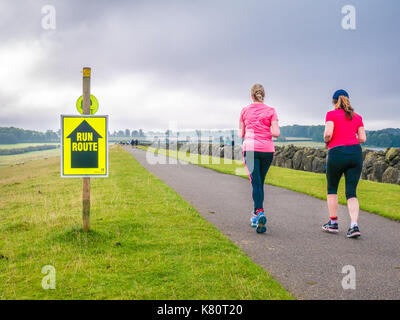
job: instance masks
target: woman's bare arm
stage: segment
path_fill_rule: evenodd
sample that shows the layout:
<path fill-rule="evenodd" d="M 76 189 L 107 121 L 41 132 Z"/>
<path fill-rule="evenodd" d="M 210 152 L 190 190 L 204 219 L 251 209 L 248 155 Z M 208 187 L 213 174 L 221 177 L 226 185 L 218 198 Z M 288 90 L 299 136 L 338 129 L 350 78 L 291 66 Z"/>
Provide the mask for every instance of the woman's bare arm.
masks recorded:
<path fill-rule="evenodd" d="M 359 143 L 365 143 L 367 139 L 366 136 L 365 128 L 363 127 L 359 127 L 358 129 L 357 136 Z"/>
<path fill-rule="evenodd" d="M 278 121 L 272 121 L 271 124 L 271 130 L 272 136 L 277 138 L 278 137 L 280 136 L 280 130 L 279 126 Z"/>
<path fill-rule="evenodd" d="M 332 138 L 334 128 L 334 124 L 333 121 L 327 121 L 325 125 L 324 137 L 324 141 L 327 143 L 330 142 L 330 141 Z"/>
<path fill-rule="evenodd" d="M 239 121 L 239 133 L 238 131 L 239 138 L 243 138 L 245 135 L 245 124 L 241 121 Z"/>

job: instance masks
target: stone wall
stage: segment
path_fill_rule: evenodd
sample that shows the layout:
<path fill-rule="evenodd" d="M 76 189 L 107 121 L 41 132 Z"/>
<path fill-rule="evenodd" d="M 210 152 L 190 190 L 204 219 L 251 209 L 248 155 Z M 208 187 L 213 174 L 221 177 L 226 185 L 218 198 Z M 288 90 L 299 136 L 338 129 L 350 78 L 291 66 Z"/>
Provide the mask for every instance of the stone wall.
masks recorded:
<path fill-rule="evenodd" d="M 385 151 L 381 151 L 363 150 L 363 161 L 362 179 L 393 184 L 400 184 L 400 148 L 389 148 Z M 326 167 L 327 149 L 319 149 L 307 147 L 300 147 L 289 145 L 284 147 L 277 147 L 273 161 L 274 166 L 319 173 L 326 173 Z M 178 149 L 184 151 L 189 151 L 192 153 L 199 153 L 205 155 L 212 153 L 213 156 L 232 159 L 232 147 L 218 145 L 200 144 L 194 143 L 177 145 L 176 143 L 171 143 L 169 146 L 170 149 Z M 241 146 L 235 146 L 233 153 L 233 159 L 238 160 L 242 160 L 242 151 Z M 161 143 L 160 148 L 166 148 L 165 144 Z"/>
<path fill-rule="evenodd" d="M 393 184 L 400 184 L 400 149 L 396 148 L 389 148 L 385 151 L 381 151 L 363 150 L 363 161 L 362 179 Z M 317 149 L 305 147 L 296 147 L 291 145 L 280 148 L 277 146 L 273 164 L 277 166 L 299 170 L 309 171 L 319 173 L 326 173 L 326 167 L 327 149 Z"/>
<path fill-rule="evenodd" d="M 390 148 L 385 151 L 381 151 L 377 152 L 369 151 L 364 152 L 364 160 L 362 176 L 363 179 L 387 183 L 400 184 L 400 148 Z"/>

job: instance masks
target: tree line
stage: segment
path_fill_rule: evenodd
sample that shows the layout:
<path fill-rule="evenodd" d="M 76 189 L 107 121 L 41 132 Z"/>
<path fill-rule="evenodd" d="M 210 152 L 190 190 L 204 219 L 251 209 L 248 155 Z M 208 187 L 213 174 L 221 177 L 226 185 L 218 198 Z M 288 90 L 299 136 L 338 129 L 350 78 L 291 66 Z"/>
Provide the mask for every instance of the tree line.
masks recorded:
<path fill-rule="evenodd" d="M 59 142 L 61 133 L 60 130 L 57 132 L 50 130 L 43 132 L 31 130 L 26 130 L 18 128 L 12 127 L 0 127 L 0 144 L 10 144 L 23 143 L 46 142 Z M 145 133 L 142 129 L 136 130 L 132 130 L 126 129 L 125 131 L 121 130 L 112 133 L 108 132 L 110 137 L 145 137 Z"/>
<path fill-rule="evenodd" d="M 396 129 L 390 128 L 389 129 L 385 129 L 376 131 L 367 131 L 367 145 L 371 146 L 384 147 L 382 148 L 391 147 L 400 147 L 400 129 Z"/>
<path fill-rule="evenodd" d="M 320 125 L 307 126 L 305 125 L 291 125 L 289 126 L 284 126 L 280 128 L 281 130 L 281 136 L 286 138 L 289 137 L 293 137 L 300 138 L 298 137 L 306 138 L 310 138 L 314 141 L 319 142 L 323 142 L 323 135 L 325 127 L 326 126 Z"/>
<path fill-rule="evenodd" d="M 19 143 L 42 142 L 59 142 L 59 137 L 57 133 L 51 130 L 47 130 L 46 132 L 42 132 L 31 130 L 26 130 L 18 128 L 12 127 L 0 127 L 0 144 L 14 144 Z"/>
<path fill-rule="evenodd" d="M 0 144 L 30 143 L 31 142 L 58 142 L 60 132 L 57 133 L 51 130 L 47 130 L 46 132 L 42 132 L 11 127 L 0 127 Z M 285 138 L 291 137 L 302 138 L 307 138 L 317 142 L 323 142 L 324 125 L 291 125 L 281 127 L 281 141 Z M 380 147 L 384 148 L 389 147 L 400 147 L 400 129 L 389 128 L 375 131 L 367 131 L 367 145 L 373 147 Z M 109 134 L 110 137 L 145 137 L 146 135 L 142 129 L 136 130 L 131 130 L 127 129 L 124 131 L 115 131 Z"/>
<path fill-rule="evenodd" d="M 366 131 L 367 135 L 367 141 L 366 145 L 373 147 L 380 147 L 384 148 L 391 147 L 400 147 L 400 129 L 389 128 L 375 131 Z M 300 125 L 281 126 L 281 136 L 287 138 L 287 137 L 306 138 L 310 138 L 314 141 L 319 142 L 323 142 L 323 135 L 325 126 L 321 125 L 314 125 L 312 126 Z"/>

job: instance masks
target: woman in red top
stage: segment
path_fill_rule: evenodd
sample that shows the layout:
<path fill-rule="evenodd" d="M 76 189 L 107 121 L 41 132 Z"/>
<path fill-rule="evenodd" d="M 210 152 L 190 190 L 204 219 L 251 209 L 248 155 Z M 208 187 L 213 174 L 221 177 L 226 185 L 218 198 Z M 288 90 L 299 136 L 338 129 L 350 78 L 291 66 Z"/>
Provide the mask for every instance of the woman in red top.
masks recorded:
<path fill-rule="evenodd" d="M 344 174 L 345 178 L 346 195 L 349 213 L 351 218 L 351 224 L 346 237 L 352 238 L 360 236 L 360 232 L 358 227 L 359 203 L 356 194 L 357 186 L 361 175 L 362 167 L 362 150 L 360 144 L 366 142 L 366 136 L 363 122 L 361 116 L 355 113 L 350 103 L 349 96 L 345 90 L 337 90 L 333 96 L 333 104 L 335 109 L 327 113 L 325 126 L 324 139 L 328 147 L 327 171 L 326 171 L 328 192 L 327 199 L 330 217 L 330 221 L 322 227 L 324 231 L 338 233 L 337 215 L 338 205 L 337 190 L 342 175 Z"/>

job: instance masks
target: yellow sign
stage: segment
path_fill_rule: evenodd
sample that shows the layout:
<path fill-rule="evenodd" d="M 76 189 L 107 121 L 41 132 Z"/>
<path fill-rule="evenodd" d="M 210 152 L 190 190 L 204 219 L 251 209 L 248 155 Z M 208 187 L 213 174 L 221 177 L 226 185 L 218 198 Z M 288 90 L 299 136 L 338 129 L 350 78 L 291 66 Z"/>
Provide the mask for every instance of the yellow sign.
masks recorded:
<path fill-rule="evenodd" d="M 90 115 L 94 115 L 97 111 L 99 107 L 99 103 L 97 99 L 94 95 L 90 95 Z M 83 114 L 83 96 L 80 96 L 77 101 L 76 103 L 76 107 L 79 113 L 82 114 Z"/>
<path fill-rule="evenodd" d="M 76 116 L 62 115 L 61 118 L 61 177 L 108 177 L 108 116 Z"/>

